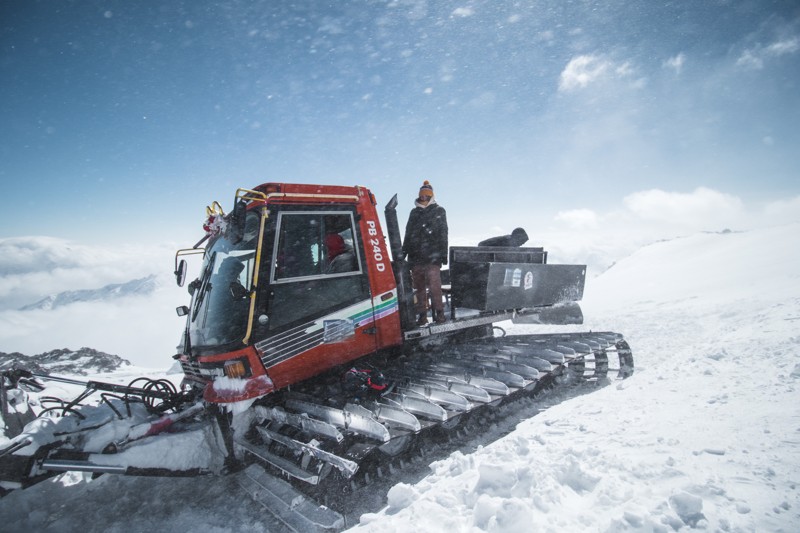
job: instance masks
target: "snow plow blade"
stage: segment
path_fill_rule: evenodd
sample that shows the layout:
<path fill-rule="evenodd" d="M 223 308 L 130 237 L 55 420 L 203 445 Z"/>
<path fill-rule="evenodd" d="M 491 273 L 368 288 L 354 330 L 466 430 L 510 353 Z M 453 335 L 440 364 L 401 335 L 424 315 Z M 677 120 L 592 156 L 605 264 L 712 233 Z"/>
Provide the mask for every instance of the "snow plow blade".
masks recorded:
<path fill-rule="evenodd" d="M 288 482 L 268 474 L 259 465 L 251 465 L 238 475 L 237 482 L 254 500 L 262 505 L 282 526 L 279 530 L 284 530 L 301 533 L 340 531 L 345 527 L 345 521 L 342 515 L 326 507 L 318 505 L 296 490 Z"/>

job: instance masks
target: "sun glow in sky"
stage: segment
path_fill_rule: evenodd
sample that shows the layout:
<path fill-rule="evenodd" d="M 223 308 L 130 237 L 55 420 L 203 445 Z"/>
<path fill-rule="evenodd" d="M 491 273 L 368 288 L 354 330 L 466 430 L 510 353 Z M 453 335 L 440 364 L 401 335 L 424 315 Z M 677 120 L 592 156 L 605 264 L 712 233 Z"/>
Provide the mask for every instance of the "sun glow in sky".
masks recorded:
<path fill-rule="evenodd" d="M 373 189 L 382 205 L 397 191 L 403 217 L 424 178 L 431 181 L 448 214 L 453 242 L 466 245 L 522 224 L 532 236 L 550 232 L 679 224 L 671 232 L 752 225 L 755 221 L 792 219 L 800 207 L 800 9 L 795 1 L 525 1 L 521 2 L 408 0 L 320 2 L 230 1 L 51 1 L 7 0 L 0 5 L 0 178 L 6 215 L 0 237 L 44 235 L 97 244 L 172 240 L 193 245 L 199 236 L 205 205 L 216 199 L 229 208 L 236 188 L 277 181 L 364 185 Z"/>

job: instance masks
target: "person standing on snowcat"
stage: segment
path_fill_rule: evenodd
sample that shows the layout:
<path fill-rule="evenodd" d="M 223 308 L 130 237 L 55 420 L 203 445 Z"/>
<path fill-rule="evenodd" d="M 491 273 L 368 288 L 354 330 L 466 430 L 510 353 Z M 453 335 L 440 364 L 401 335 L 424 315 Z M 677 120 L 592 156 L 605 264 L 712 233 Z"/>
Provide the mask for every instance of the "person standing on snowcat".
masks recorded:
<path fill-rule="evenodd" d="M 499 247 L 520 247 L 528 241 L 528 236 L 523 228 L 518 227 L 514 229 L 510 235 L 506 235 L 489 238 L 478 243 L 478 246 Z"/>
<path fill-rule="evenodd" d="M 426 179 L 419 191 L 419 195 L 409 216 L 402 246 L 403 257 L 407 256 L 411 267 L 413 288 L 415 296 L 415 311 L 417 315 L 417 325 L 421 326 L 427 324 L 428 290 L 430 294 L 433 321 L 437 323 L 446 322 L 441 283 L 441 266 L 447 264 L 448 250 L 448 229 L 445 209 L 436 202 L 431 184 Z"/>

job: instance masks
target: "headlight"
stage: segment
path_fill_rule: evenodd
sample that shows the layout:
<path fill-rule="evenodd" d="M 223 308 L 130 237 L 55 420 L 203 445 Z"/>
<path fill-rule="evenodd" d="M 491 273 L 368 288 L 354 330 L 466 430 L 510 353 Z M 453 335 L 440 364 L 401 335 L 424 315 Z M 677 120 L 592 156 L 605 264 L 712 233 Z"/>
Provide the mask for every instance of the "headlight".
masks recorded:
<path fill-rule="evenodd" d="M 247 369 L 243 360 L 231 360 L 226 362 L 225 363 L 223 369 L 225 376 L 229 378 L 244 378 L 247 374 Z"/>

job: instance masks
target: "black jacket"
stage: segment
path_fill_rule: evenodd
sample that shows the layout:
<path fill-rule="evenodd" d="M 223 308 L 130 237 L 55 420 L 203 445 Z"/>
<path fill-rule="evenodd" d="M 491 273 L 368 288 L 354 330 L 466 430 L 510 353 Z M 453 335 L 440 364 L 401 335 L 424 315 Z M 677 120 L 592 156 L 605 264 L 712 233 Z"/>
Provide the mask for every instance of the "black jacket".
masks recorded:
<path fill-rule="evenodd" d="M 425 208 L 418 206 L 411 211 L 407 224 L 402 249 L 404 256 L 408 255 L 408 260 L 412 265 L 419 264 L 447 264 L 448 252 L 448 229 L 445 209 L 433 201 Z"/>

